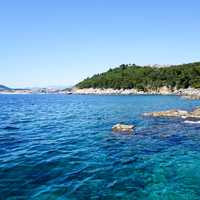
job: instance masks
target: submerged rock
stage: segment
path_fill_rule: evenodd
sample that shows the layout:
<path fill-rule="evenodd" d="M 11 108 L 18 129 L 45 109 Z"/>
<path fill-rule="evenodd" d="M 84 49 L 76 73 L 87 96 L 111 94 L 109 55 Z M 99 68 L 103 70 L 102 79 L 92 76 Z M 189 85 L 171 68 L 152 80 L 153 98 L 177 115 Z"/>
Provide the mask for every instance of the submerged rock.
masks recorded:
<path fill-rule="evenodd" d="M 118 124 L 117 124 L 113 126 L 112 129 L 114 132 L 117 132 L 130 133 L 134 131 L 134 126 L 132 125 Z"/>

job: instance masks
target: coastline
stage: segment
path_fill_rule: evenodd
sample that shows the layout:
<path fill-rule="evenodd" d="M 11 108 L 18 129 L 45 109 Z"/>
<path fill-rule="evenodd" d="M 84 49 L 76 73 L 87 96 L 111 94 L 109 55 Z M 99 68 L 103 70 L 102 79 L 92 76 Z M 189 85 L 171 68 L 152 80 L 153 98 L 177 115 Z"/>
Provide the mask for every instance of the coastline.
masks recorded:
<path fill-rule="evenodd" d="M 72 93 L 74 94 L 89 95 L 87 94 L 102 95 L 151 95 L 149 94 L 158 95 L 170 95 L 174 94 L 174 93 L 170 91 L 165 89 L 161 89 L 156 91 L 157 90 L 151 90 L 144 92 L 145 91 L 140 91 L 136 89 L 115 89 L 109 88 L 105 89 L 95 88 L 83 88 L 85 89 L 74 88 L 73 90 L 72 88 Z"/>
<path fill-rule="evenodd" d="M 136 89 L 115 89 L 109 88 L 105 89 L 97 88 L 86 88 L 82 89 L 78 88 L 75 87 L 71 89 L 61 90 L 41 90 L 37 91 L 33 90 L 4 90 L 0 91 L 0 94 L 6 94 L 10 95 L 15 94 L 59 94 L 72 95 L 70 94 L 77 95 L 125 95 L 123 96 L 130 95 L 173 95 L 180 96 L 183 98 L 189 99 L 198 100 L 200 99 L 200 89 L 189 88 L 185 89 L 181 89 L 177 90 L 175 89 L 171 90 L 165 86 L 160 88 L 156 90 L 140 91 Z"/>
<path fill-rule="evenodd" d="M 66 94 L 71 93 L 71 92 L 59 90 L 46 89 L 36 90 L 27 89 L 23 90 L 18 89 L 14 89 L 12 90 L 2 90 L 0 91 L 0 95 L 2 94 L 6 94 L 10 95 L 14 94 L 18 95 L 22 94 L 26 95 L 24 94 Z"/>
<path fill-rule="evenodd" d="M 116 90 L 111 88 L 107 89 L 91 88 L 87 88 L 83 89 L 75 88 L 71 90 L 72 94 L 87 95 L 173 95 L 180 96 L 187 99 L 200 99 L 200 89 L 189 88 L 187 89 L 183 89 L 175 90 L 177 89 L 171 90 L 166 87 L 162 87 L 156 90 L 150 90 L 143 92 L 145 91 L 139 91 L 135 89 L 122 89 Z"/>

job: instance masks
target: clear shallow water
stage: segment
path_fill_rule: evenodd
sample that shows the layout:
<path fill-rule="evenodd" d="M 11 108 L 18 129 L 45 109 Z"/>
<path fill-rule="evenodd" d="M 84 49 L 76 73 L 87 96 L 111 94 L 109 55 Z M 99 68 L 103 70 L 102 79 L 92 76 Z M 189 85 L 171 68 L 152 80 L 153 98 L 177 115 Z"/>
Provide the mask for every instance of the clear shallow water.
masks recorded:
<path fill-rule="evenodd" d="M 0 199 L 42 199 L 59 200 L 66 199 L 79 200 L 100 199 L 107 200 L 118 199 L 173 200 L 177 199 L 192 200 L 200 200 L 200 124 L 187 124 L 178 119 L 158 119 L 140 116 L 145 112 L 177 108 L 190 110 L 200 105 L 200 101 L 192 101 L 173 96 L 80 96 L 48 95 L 0 95 Z M 134 135 L 122 135 L 112 133 L 111 126 L 120 122 L 135 124 L 137 127 Z"/>

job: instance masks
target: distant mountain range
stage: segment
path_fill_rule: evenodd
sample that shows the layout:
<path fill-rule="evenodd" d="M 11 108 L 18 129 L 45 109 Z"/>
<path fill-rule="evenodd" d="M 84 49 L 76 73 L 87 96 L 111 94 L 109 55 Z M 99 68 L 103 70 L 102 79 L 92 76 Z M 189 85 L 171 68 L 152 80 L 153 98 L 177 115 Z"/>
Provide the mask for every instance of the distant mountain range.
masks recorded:
<path fill-rule="evenodd" d="M 71 93 L 70 90 L 70 89 L 63 87 L 62 89 L 62 87 L 58 88 L 52 88 L 54 87 L 50 88 L 48 87 L 41 88 L 37 87 L 39 88 L 10 88 L 4 85 L 0 85 L 0 94 L 29 94 L 33 93 L 34 94 L 39 94 L 37 93 L 41 94 L 56 93 L 66 94 Z"/>
<path fill-rule="evenodd" d="M 18 88 L 10 88 L 4 85 L 1 85 L 0 83 L 0 91 L 4 91 L 4 90 L 8 91 L 8 90 L 12 91 L 11 90 L 13 91 L 16 90 L 14 91 L 19 90 L 25 90 L 29 91 L 28 90 L 32 91 L 36 91 L 45 90 L 54 91 L 58 90 L 59 91 L 64 90 L 69 88 L 71 87 L 61 86 L 56 86 L 40 87 L 34 87 Z"/>
<path fill-rule="evenodd" d="M 8 87 L 3 85 L 0 85 L 0 91 L 5 90 L 10 90 L 12 89 Z"/>

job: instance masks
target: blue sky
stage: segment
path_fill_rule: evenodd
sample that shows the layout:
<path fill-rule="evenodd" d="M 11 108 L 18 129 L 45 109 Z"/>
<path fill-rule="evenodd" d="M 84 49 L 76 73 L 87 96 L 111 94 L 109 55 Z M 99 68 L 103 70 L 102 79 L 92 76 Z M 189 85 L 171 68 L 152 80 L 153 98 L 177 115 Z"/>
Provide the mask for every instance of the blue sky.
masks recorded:
<path fill-rule="evenodd" d="M 72 85 L 86 77 L 123 63 L 150 64 L 173 64 L 200 61 L 200 0 L 168 0 L 164 1 L 158 0 L 70 0 L 8 0 L 6 1 L 0 0 L 0 84 L 4 84 L 13 87 L 25 87 L 57 85 Z"/>

